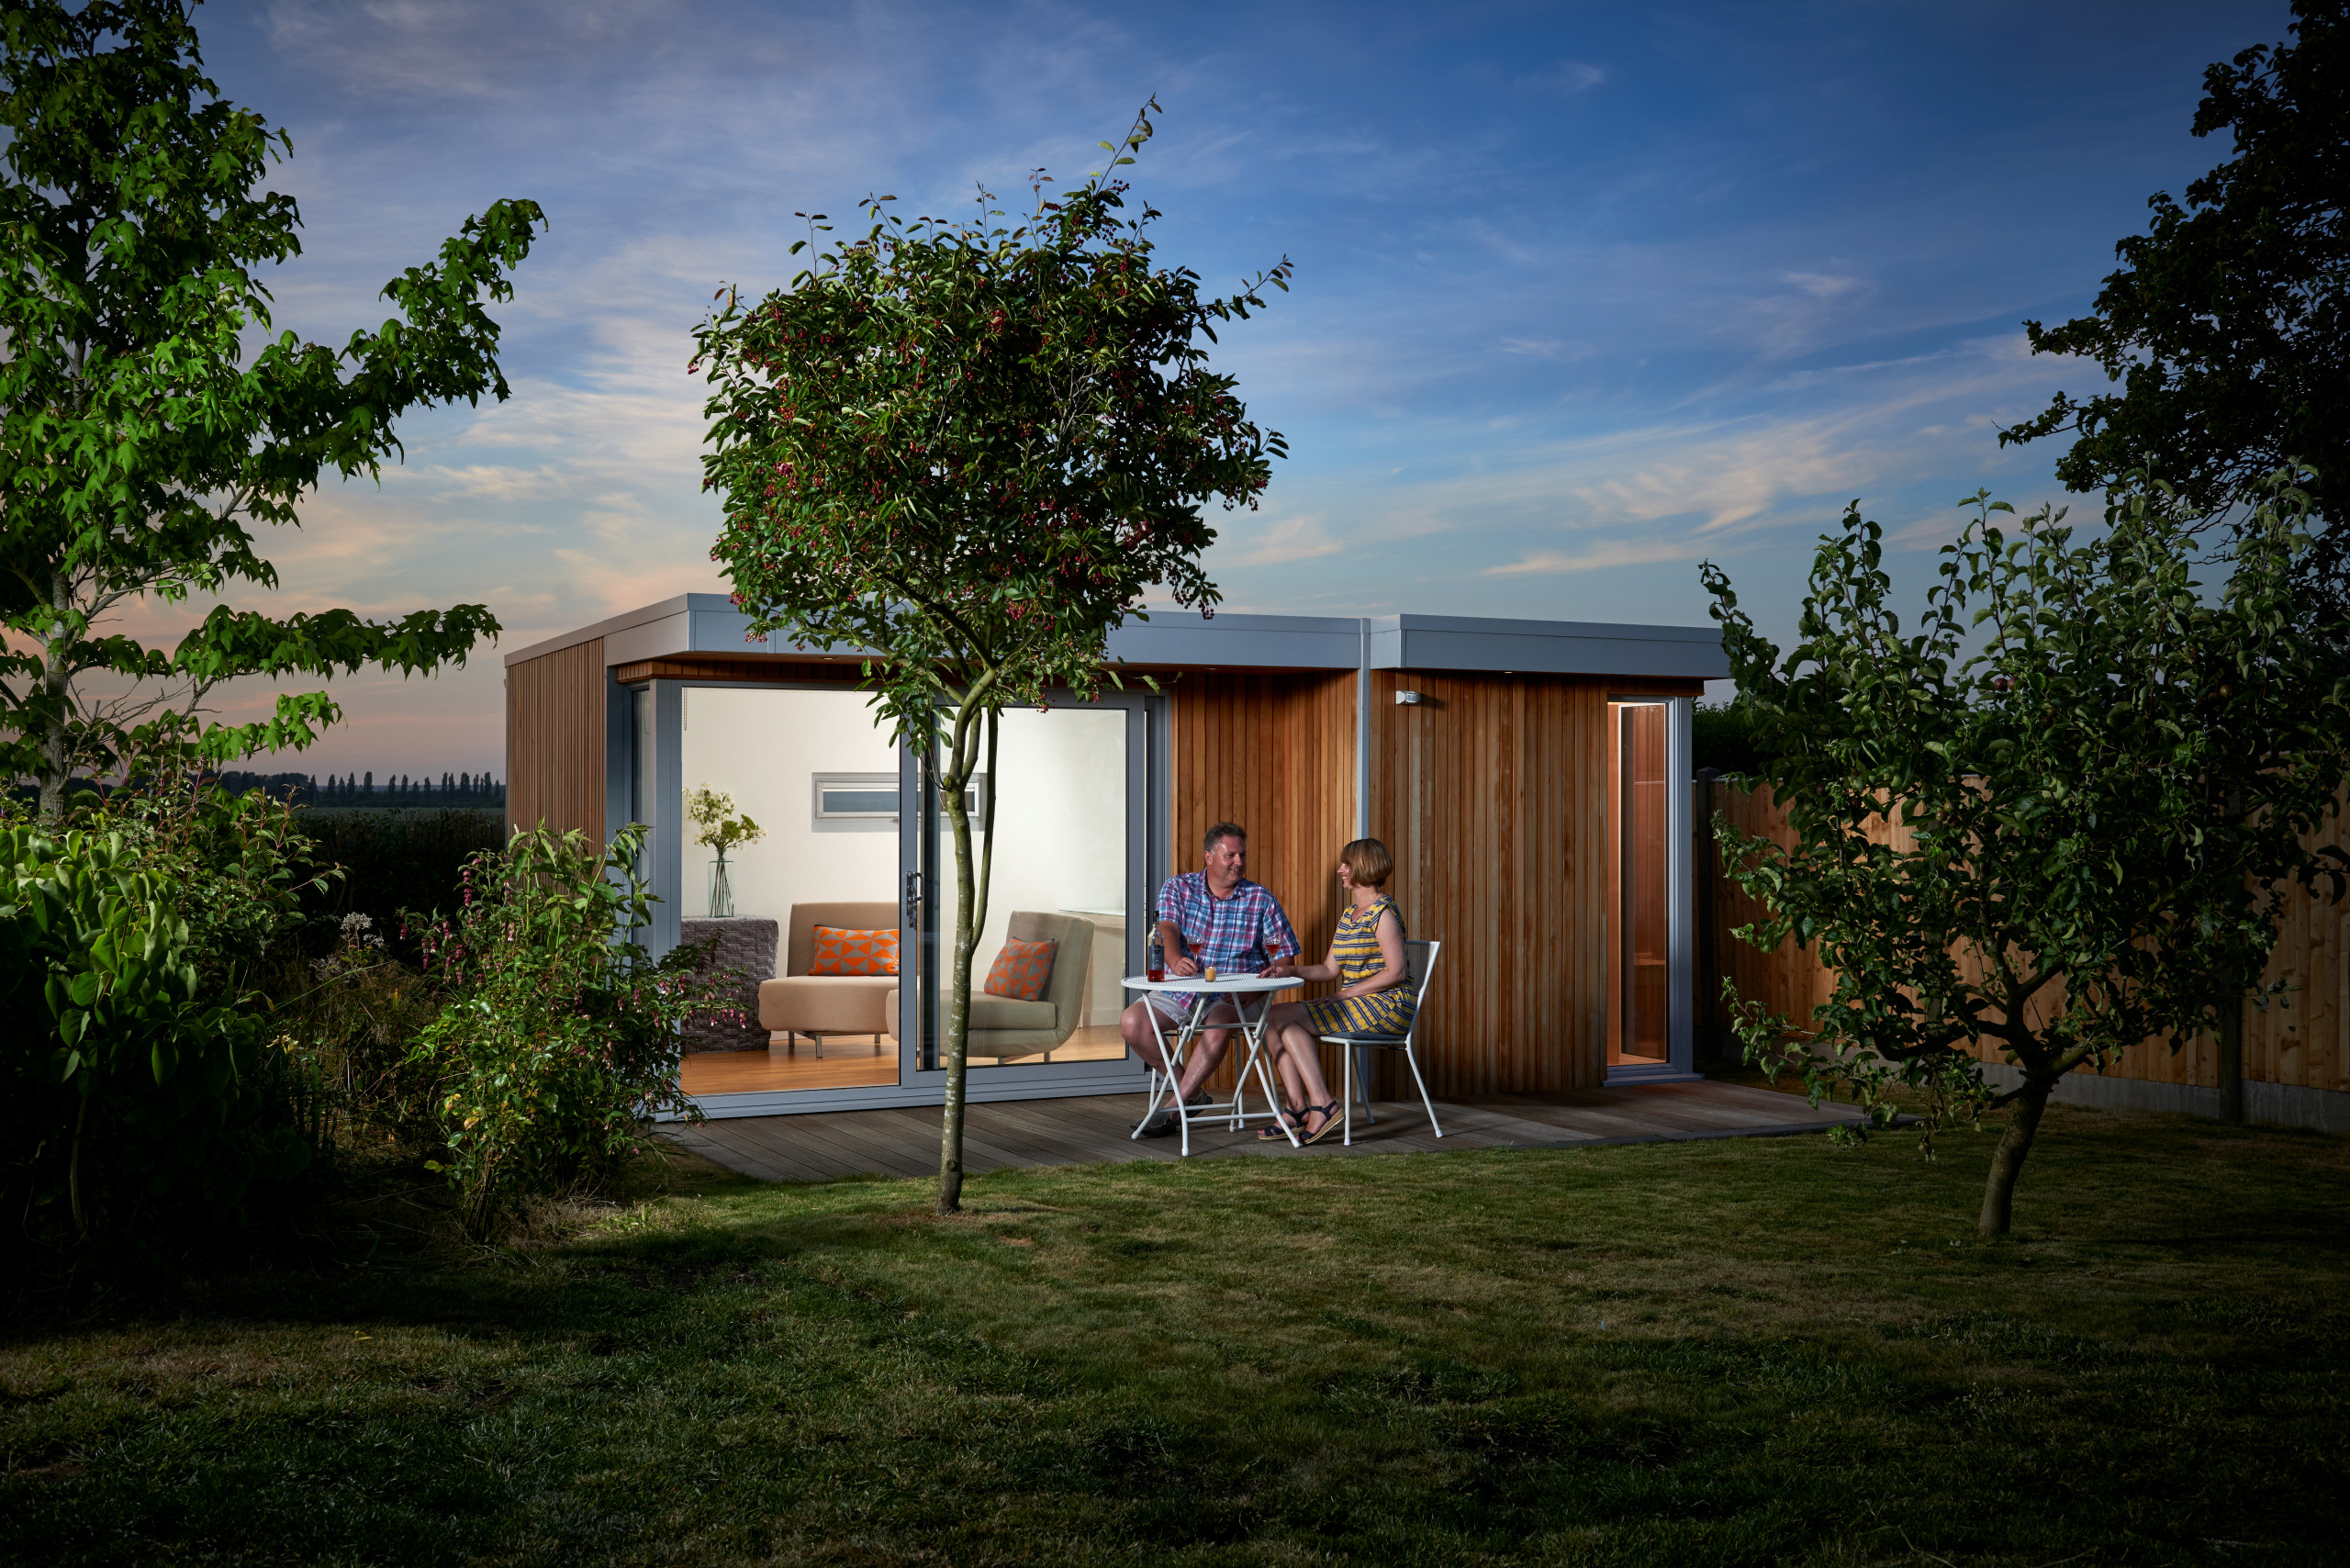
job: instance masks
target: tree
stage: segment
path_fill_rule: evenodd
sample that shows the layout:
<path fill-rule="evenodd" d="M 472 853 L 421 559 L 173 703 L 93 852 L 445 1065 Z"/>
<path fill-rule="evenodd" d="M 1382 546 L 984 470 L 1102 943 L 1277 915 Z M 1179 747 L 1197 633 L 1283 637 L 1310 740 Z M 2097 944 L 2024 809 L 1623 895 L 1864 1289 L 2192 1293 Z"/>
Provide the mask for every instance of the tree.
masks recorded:
<path fill-rule="evenodd" d="M 1010 228 L 983 190 L 975 223 L 891 217 L 887 196 L 869 198 L 865 236 L 818 254 L 789 286 L 749 305 L 731 287 L 698 333 L 698 363 L 712 384 L 705 485 L 724 496 L 725 523 L 714 549 L 756 634 L 780 631 L 798 645 L 866 651 L 863 680 L 892 734 L 919 752 L 948 819 L 955 848 L 958 935 L 951 958 L 939 1210 L 958 1207 L 971 954 L 988 906 L 989 854 L 975 856 L 964 788 L 982 764 L 993 775 L 999 714 L 1006 706 L 1046 706 L 1056 689 L 1092 693 L 1104 679 L 1107 636 L 1157 584 L 1206 614 L 1219 598 L 1197 557 L 1217 534 L 1200 514 L 1207 499 L 1254 507 L 1283 441 L 1248 420 L 1232 378 L 1207 366 L 1215 325 L 1262 307 L 1261 285 L 1287 287 L 1288 260 L 1224 298 L 1202 297 L 1195 273 L 1154 266 L 1150 208 L 1125 218 L 1125 184 L 1114 174 L 1151 136 L 1148 106 L 1102 173 L 1063 199 L 1046 200 L 1039 171 L 1032 216 Z M 819 214 L 804 246 L 827 243 Z"/>
<path fill-rule="evenodd" d="M 1877 526 L 1853 510 L 1817 553 L 1797 645 L 1784 657 L 1755 631 L 1718 567 L 1704 567 L 1738 687 L 1796 843 L 1788 850 L 1719 825 L 1733 877 L 1772 913 L 1739 934 L 1768 950 L 1791 937 L 1815 948 L 1838 975 L 1833 995 L 1812 1012 L 1808 1044 L 1751 1004 L 1738 1025 L 1752 1058 L 1799 1066 L 1815 1095 L 1848 1084 L 1885 1126 L 1897 1085 L 1929 1092 L 1930 1123 L 2002 1105 L 2011 1111 L 1987 1178 L 1978 1228 L 2006 1233 L 2017 1180 L 2057 1081 L 2153 1036 L 2181 1045 L 2256 988 L 2275 939 L 2279 901 L 2341 868 L 2306 849 L 2301 836 L 2332 815 L 2350 761 L 2350 686 L 2295 608 L 2289 577 L 2308 541 L 2306 493 L 2274 482 L 2227 546 L 2228 580 L 2216 597 L 2192 577 L 2191 510 L 2143 483 L 2111 497 L 2103 534 L 2082 543 L 2045 509 L 2012 537 L 1990 524 L 2005 503 L 1982 505 L 1980 526 L 1946 548 L 1919 626 L 1907 636 L 1892 609 Z M 1976 1057 L 1986 1041 L 2020 1070 L 2020 1083 L 1994 1094 Z"/>
<path fill-rule="evenodd" d="M 344 609 L 276 618 L 220 605 L 168 650 L 105 628 L 108 619 L 144 596 L 172 602 L 278 580 L 246 524 L 296 523 L 297 500 L 327 473 L 372 476 L 400 449 L 393 421 L 417 406 L 509 393 L 495 355 L 499 332 L 482 302 L 510 297 L 507 272 L 526 255 L 542 213 L 533 202 L 499 201 L 383 291 L 400 315 L 334 349 L 281 331 L 245 359 L 243 334 L 272 327 L 269 294 L 255 271 L 299 253 L 295 200 L 261 188 L 269 162 L 291 146 L 256 114 L 224 102 L 203 73 L 190 6 L 169 0 L 11 0 L 0 16 L 0 113 L 8 177 L 0 204 L 0 610 L 8 636 L 0 668 L 0 767 L 39 779 L 43 816 L 59 814 L 69 778 L 114 767 L 135 751 L 224 758 L 308 745 L 340 711 L 325 692 L 280 696 L 271 719 L 227 725 L 201 718 L 206 693 L 237 676 L 324 677 L 369 666 L 421 673 L 464 656 L 498 622 L 479 604 L 371 622 Z"/>
<path fill-rule="evenodd" d="M 2090 314 L 2052 328 L 2025 323 L 2033 352 L 2088 356 L 2121 387 L 2077 401 L 2061 392 L 2039 416 L 2001 431 L 2002 445 L 2070 431 L 2076 438 L 2055 470 L 2069 489 L 2098 492 L 2142 467 L 2170 476 L 2191 506 L 2214 517 L 2256 498 L 2266 475 L 2294 460 L 2317 469 L 2308 487 L 2323 526 L 2298 577 L 2322 620 L 2350 620 L 2350 522 L 2341 498 L 2350 484 L 2350 5 L 2344 0 L 2294 0 L 2296 44 L 2255 47 L 2209 69 L 2191 129 L 2198 138 L 2230 129 L 2235 155 L 2188 186 L 2186 207 L 2157 192 L 2149 230 L 2116 245 L 2123 266 L 2107 278 Z"/>

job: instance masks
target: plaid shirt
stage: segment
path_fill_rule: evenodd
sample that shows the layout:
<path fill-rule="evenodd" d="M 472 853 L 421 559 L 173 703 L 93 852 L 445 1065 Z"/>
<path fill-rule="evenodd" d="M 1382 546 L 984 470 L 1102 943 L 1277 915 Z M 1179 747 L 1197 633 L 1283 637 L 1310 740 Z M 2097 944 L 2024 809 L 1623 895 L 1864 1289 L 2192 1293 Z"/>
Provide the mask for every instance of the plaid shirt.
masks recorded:
<path fill-rule="evenodd" d="M 1302 945 L 1278 902 L 1264 887 L 1242 878 L 1228 897 L 1219 899 L 1210 891 L 1204 870 L 1174 875 L 1163 886 L 1158 898 L 1158 918 L 1177 927 L 1190 958 L 1222 973 L 1254 974 L 1268 967 L 1270 950 L 1297 955 Z"/>

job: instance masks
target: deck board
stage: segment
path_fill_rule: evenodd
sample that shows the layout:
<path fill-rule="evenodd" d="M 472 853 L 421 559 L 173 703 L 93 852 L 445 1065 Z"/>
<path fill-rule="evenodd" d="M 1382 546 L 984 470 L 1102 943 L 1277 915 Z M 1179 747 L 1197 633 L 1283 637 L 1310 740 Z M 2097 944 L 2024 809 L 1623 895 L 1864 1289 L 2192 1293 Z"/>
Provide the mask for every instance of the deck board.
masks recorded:
<path fill-rule="evenodd" d="M 1848 1105 L 1810 1106 L 1802 1096 L 1742 1085 L 1703 1082 L 1592 1090 L 1550 1096 L 1494 1095 L 1436 1103 L 1446 1137 L 1435 1137 L 1418 1100 L 1374 1103 L 1375 1126 L 1357 1116 L 1352 1148 L 1332 1137 L 1307 1148 L 1258 1141 L 1254 1125 L 1235 1135 L 1219 1123 L 1192 1127 L 1193 1158 L 1269 1156 L 1284 1158 L 1695 1140 L 1821 1130 L 1860 1119 Z M 939 1122 L 936 1107 L 899 1107 L 878 1110 L 718 1119 L 668 1132 L 677 1144 L 741 1173 L 769 1181 L 822 1180 L 869 1172 L 918 1177 L 935 1172 Z M 1138 1094 L 973 1103 L 967 1112 L 965 1156 L 968 1172 L 1044 1166 L 1181 1159 L 1177 1139 L 1136 1140 L 1128 1136 L 1144 1103 Z"/>

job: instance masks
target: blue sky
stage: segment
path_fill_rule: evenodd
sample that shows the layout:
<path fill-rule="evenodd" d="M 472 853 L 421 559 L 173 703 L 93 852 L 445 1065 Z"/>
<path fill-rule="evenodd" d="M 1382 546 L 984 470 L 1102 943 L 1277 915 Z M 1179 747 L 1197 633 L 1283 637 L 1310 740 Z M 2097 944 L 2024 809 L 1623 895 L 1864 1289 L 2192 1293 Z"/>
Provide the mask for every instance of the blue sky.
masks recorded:
<path fill-rule="evenodd" d="M 1704 624 L 1697 561 L 1720 561 L 1768 632 L 1791 627 L 1813 539 L 1857 496 L 1924 570 L 1978 484 L 2026 506 L 2055 496 L 2053 445 L 2000 451 L 1995 429 L 2099 381 L 2092 367 L 2029 356 L 2020 322 L 2079 313 L 2157 188 L 2177 191 L 2227 151 L 2187 134 L 2205 64 L 2286 33 L 2284 4 L 1097 6 L 217 1 L 198 15 L 221 90 L 291 131 L 295 151 L 272 183 L 302 201 L 307 253 L 274 280 L 283 325 L 330 341 L 383 316 L 375 291 L 494 198 L 536 198 L 552 223 L 502 311 L 511 401 L 409 420 L 407 461 L 380 485 L 329 489 L 274 544 L 284 610 L 345 604 L 372 613 L 485 600 L 507 625 L 504 650 L 676 591 L 724 589 L 708 554 L 718 507 L 699 490 L 699 385 L 687 375 L 691 330 L 722 282 L 762 291 L 788 279 L 795 209 L 846 215 L 873 189 L 917 210 L 958 212 L 978 182 L 1016 196 L 1030 167 L 1081 177 L 1153 94 L 1161 131 L 1132 174 L 1158 208 L 1160 255 L 1221 284 L 1289 255 L 1295 286 L 1221 348 L 1254 413 L 1291 441 L 1261 511 L 1225 515 L 1209 563 L 1232 610 L 1425 612 Z M 361 678 L 337 687 L 352 722 L 294 765 L 319 772 L 502 768 L 501 657 L 429 681 Z"/>

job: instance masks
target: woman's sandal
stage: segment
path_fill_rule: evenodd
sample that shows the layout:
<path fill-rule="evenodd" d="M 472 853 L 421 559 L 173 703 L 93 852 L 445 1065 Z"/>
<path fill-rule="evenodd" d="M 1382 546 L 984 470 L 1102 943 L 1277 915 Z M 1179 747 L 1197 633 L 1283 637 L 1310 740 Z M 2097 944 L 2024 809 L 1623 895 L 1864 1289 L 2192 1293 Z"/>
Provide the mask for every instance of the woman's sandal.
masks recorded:
<path fill-rule="evenodd" d="M 1307 1113 L 1319 1113 L 1324 1119 L 1321 1126 L 1309 1135 L 1301 1136 L 1301 1142 L 1309 1145 L 1319 1142 L 1326 1135 L 1342 1125 L 1342 1118 L 1339 1114 L 1341 1107 L 1339 1103 L 1332 1102 L 1323 1105 L 1310 1105 L 1304 1108 Z"/>
<path fill-rule="evenodd" d="M 1259 1141 L 1288 1141 L 1294 1136 L 1299 1141 L 1303 1141 L 1304 1113 L 1282 1107 L 1278 1110 L 1278 1124 L 1259 1129 L 1257 1137 Z"/>

